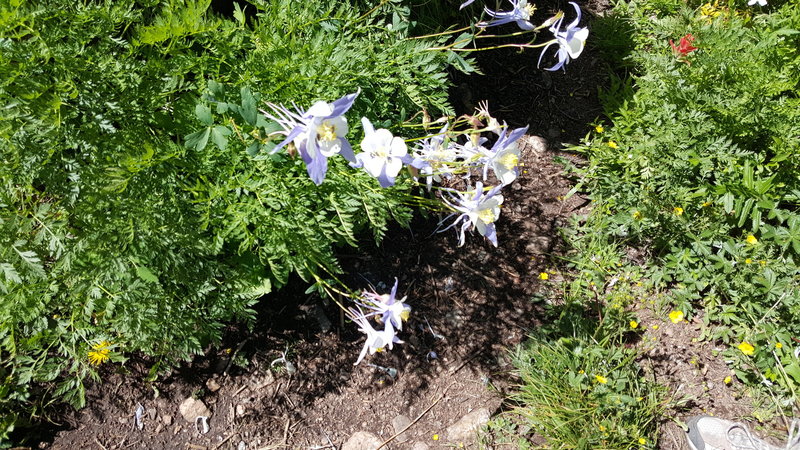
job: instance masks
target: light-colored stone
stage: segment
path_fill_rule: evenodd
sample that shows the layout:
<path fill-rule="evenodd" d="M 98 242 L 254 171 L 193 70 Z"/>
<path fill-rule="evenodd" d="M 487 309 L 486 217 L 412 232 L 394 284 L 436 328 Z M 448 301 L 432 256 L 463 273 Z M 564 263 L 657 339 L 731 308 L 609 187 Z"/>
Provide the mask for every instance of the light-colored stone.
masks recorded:
<path fill-rule="evenodd" d="M 213 378 L 207 379 L 206 386 L 210 392 L 214 392 L 218 391 L 221 387 L 217 380 Z"/>
<path fill-rule="evenodd" d="M 464 416 L 457 422 L 448 427 L 446 432 L 447 440 L 451 443 L 462 443 L 473 442 L 476 437 L 476 431 L 486 424 L 490 418 L 490 413 L 488 409 L 484 408 L 478 408 Z"/>
<path fill-rule="evenodd" d="M 164 425 L 168 426 L 172 425 L 173 419 L 173 418 L 171 415 L 165 414 L 161 416 L 161 419 L 164 424 Z"/>
<path fill-rule="evenodd" d="M 212 417 L 212 413 L 202 401 L 191 397 L 189 397 L 180 404 L 179 410 L 184 419 L 189 423 L 194 424 L 197 418 L 197 417 L 204 416 L 208 418 Z"/>
<path fill-rule="evenodd" d="M 360 431 L 355 433 L 342 445 L 341 450 L 375 450 L 383 442 L 377 435 L 364 431 Z M 385 450 L 387 447 L 383 447 Z"/>
<path fill-rule="evenodd" d="M 398 442 L 403 443 L 409 439 L 408 432 L 400 432 L 405 430 L 407 426 L 411 423 L 411 419 L 404 415 L 397 415 L 392 421 L 392 426 L 395 433 L 401 433 L 394 439 Z"/>
<path fill-rule="evenodd" d="M 237 417 L 239 417 L 244 416 L 246 412 L 246 408 L 245 406 L 241 404 L 237 404 L 235 408 L 235 413 Z"/>
<path fill-rule="evenodd" d="M 430 448 L 428 445 L 422 442 L 416 442 L 412 445 L 411 450 L 429 450 Z"/>

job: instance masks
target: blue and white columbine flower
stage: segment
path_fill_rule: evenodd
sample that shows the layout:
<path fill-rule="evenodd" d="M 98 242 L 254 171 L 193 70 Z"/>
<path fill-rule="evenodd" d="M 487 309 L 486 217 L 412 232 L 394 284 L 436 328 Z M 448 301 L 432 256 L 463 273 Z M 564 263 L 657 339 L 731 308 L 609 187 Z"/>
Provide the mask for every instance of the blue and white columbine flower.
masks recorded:
<path fill-rule="evenodd" d="M 576 19 L 572 22 L 562 31 L 560 28 L 563 21 L 563 16 L 556 21 L 549 29 L 555 35 L 555 40 L 545 46 L 540 56 L 537 67 L 541 64 L 542 58 L 549 47 L 554 44 L 558 44 L 559 47 L 557 52 L 558 62 L 553 66 L 543 70 L 555 71 L 563 67 L 570 61 L 568 60 L 577 58 L 582 52 L 585 46 L 585 42 L 588 37 L 589 32 L 588 28 L 581 28 L 577 26 L 581 18 L 581 12 L 579 6 L 573 2 L 569 3 L 575 8 L 577 15 Z"/>
<path fill-rule="evenodd" d="M 361 143 L 362 152 L 355 156 L 356 161 L 350 165 L 356 168 L 362 167 L 372 176 L 377 178 L 381 186 L 385 188 L 394 185 L 396 178 L 403 166 L 403 161 L 407 154 L 407 147 L 403 139 L 395 136 L 387 129 L 381 129 L 375 130 L 368 118 L 362 118 L 362 124 L 365 132 L 365 136 Z"/>
<path fill-rule="evenodd" d="M 366 314 L 366 316 L 375 315 L 381 315 L 381 321 L 385 324 L 390 322 L 395 330 L 402 331 L 403 322 L 407 320 L 410 314 L 411 310 L 410 306 L 402 302 L 407 298 L 397 299 L 396 297 L 398 285 L 398 281 L 396 277 L 395 282 L 389 294 L 385 294 L 381 295 L 374 292 L 364 291 L 363 296 L 365 302 L 364 306 L 374 311 L 372 314 Z"/>
<path fill-rule="evenodd" d="M 482 28 L 501 25 L 512 22 L 516 22 L 519 27 L 524 30 L 532 30 L 536 27 L 529 20 L 535 9 L 535 5 L 527 3 L 527 0 L 509 0 L 513 6 L 512 11 L 494 11 L 484 8 L 486 13 L 490 16 L 495 18 L 487 22 L 483 21 L 478 23 L 477 26 Z"/>
<path fill-rule="evenodd" d="M 476 0 L 467 0 L 461 4 L 459 9 L 462 9 L 474 2 Z"/>
<path fill-rule="evenodd" d="M 382 351 L 387 346 L 391 351 L 394 343 L 404 343 L 396 335 L 391 320 L 386 323 L 383 331 L 376 331 L 369 322 L 368 316 L 365 316 L 360 309 L 351 308 L 348 313 L 351 319 L 359 326 L 359 330 L 366 334 L 366 341 L 358 358 L 354 365 L 358 365 L 363 359 L 367 353 L 372 354 Z"/>
<path fill-rule="evenodd" d="M 294 112 L 281 105 L 269 104 L 273 114 L 264 112 L 267 117 L 280 125 L 284 130 L 277 133 L 285 135 L 285 139 L 270 152 L 274 153 L 290 143 L 294 144 L 306 165 L 308 174 L 314 183 L 318 185 L 323 182 L 327 171 L 327 158 L 339 153 L 350 162 L 356 162 L 351 145 L 344 137 L 349 130 L 344 114 L 351 108 L 355 99 L 361 91 L 347 95 L 331 103 L 318 101 L 307 110 L 303 111 L 296 107 Z"/>
<path fill-rule="evenodd" d="M 520 150 L 517 141 L 528 129 L 528 126 L 509 131 L 504 130 L 499 132 L 499 137 L 491 149 L 483 149 L 484 161 L 483 179 L 486 180 L 489 167 L 491 167 L 496 177 L 501 181 L 501 185 L 505 186 L 513 182 L 518 177 L 518 171 L 517 167 L 519 162 Z"/>
<path fill-rule="evenodd" d="M 461 213 L 452 224 L 440 231 L 444 231 L 462 224 L 457 231 L 459 238 L 459 247 L 464 244 L 466 230 L 473 226 L 495 246 L 498 246 L 494 222 L 500 217 L 500 206 L 503 202 L 503 196 L 498 193 L 503 186 L 497 186 L 484 193 L 482 182 L 477 182 L 474 191 L 460 192 L 451 195 L 455 203 L 451 202 L 444 198 L 442 200 L 452 208 Z"/>
<path fill-rule="evenodd" d="M 426 183 L 429 189 L 431 189 L 433 181 L 440 183 L 443 177 L 448 179 L 452 177 L 458 160 L 464 157 L 461 151 L 461 147 L 447 139 L 446 132 L 449 125 L 445 125 L 437 134 L 418 141 L 412 155 L 406 158 L 406 162 L 412 167 L 418 169 L 420 174 L 426 177 Z"/>

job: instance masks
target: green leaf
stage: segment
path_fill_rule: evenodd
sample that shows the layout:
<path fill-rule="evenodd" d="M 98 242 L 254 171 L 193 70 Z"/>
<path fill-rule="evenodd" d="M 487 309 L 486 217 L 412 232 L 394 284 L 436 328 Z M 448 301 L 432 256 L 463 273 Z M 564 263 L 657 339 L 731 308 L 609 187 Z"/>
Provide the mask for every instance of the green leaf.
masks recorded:
<path fill-rule="evenodd" d="M 141 265 L 136 267 L 137 276 L 143 280 L 147 282 L 154 283 L 159 283 L 159 279 L 146 267 Z"/>
<path fill-rule="evenodd" d="M 256 104 L 256 100 L 250 90 L 245 87 L 241 88 L 241 107 L 239 111 L 244 120 L 252 126 L 256 126 L 258 113 Z"/>
<path fill-rule="evenodd" d="M 224 126 L 216 126 L 212 128 L 211 134 L 212 138 L 220 150 L 225 150 L 227 146 L 228 141 L 227 136 L 233 133 L 228 127 Z"/>
<path fill-rule="evenodd" d="M 210 108 L 202 103 L 198 103 L 195 109 L 195 113 L 198 119 L 205 125 L 209 126 L 213 124 L 213 120 Z"/>
<path fill-rule="evenodd" d="M 185 146 L 188 148 L 192 148 L 198 151 L 202 151 L 206 146 L 210 136 L 211 130 L 210 126 L 204 129 L 186 136 L 185 140 Z"/>

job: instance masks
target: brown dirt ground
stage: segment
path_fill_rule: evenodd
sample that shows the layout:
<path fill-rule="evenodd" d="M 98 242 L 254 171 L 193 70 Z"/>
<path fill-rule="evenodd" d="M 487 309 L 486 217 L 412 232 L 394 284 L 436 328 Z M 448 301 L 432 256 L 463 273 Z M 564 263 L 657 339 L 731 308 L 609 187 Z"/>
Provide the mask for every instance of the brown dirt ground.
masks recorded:
<path fill-rule="evenodd" d="M 499 248 L 494 248 L 475 233 L 458 249 L 454 232 L 434 233 L 438 218 L 416 220 L 411 230 L 394 228 L 379 247 L 366 239 L 358 252 L 344 249 L 341 258 L 350 287 L 388 289 L 398 276 L 400 292 L 415 311 L 400 336 L 406 343 L 352 366 L 364 340 L 350 323 L 342 326 L 336 305 L 303 293 L 305 286 L 298 280 L 260 303 L 259 322 L 252 333 L 232 324 L 221 348 L 212 350 L 153 382 L 145 382 L 149 362 L 133 359 L 123 368 L 108 368 L 103 382 L 88 389 L 88 406 L 80 412 L 64 412 L 52 434 L 33 447 L 53 449 L 216 449 L 339 448 L 355 431 L 369 431 L 387 440 L 394 432 L 390 421 L 400 413 L 417 420 L 402 439 L 390 442 L 390 449 L 410 448 L 417 441 L 436 449 L 464 444 L 447 440 L 446 428 L 477 407 L 499 412 L 504 394 L 516 382 L 506 352 L 523 341 L 527 331 L 539 325 L 541 309 L 535 298 L 557 294 L 558 276 L 542 282 L 537 275 L 543 271 L 562 272 L 560 256 L 568 250 L 559 233 L 574 214 L 586 213 L 587 202 L 578 195 L 563 199 L 573 185 L 554 158 L 566 158 L 580 165 L 579 158 L 561 150 L 564 143 L 578 143 L 602 112 L 596 91 L 606 80 L 605 69 L 591 46 L 563 72 L 549 73 L 534 68 L 538 53 L 503 50 L 480 56 L 485 76 L 454 76 L 453 101 L 464 112 L 470 112 L 478 100 L 489 99 L 491 111 L 514 127 L 529 124 L 531 136 L 522 137 L 522 171 L 516 183 L 504 190 L 505 202 L 498 228 Z M 721 381 L 729 372 L 723 361 L 710 355 L 711 343 L 692 341 L 701 332 L 695 323 L 672 324 L 663 320 L 667 314 L 643 303 L 637 314 L 649 328 L 644 338 L 641 365 L 686 402 L 675 414 L 679 420 L 705 411 L 736 419 L 747 416 L 752 407 Z M 202 399 L 212 411 L 209 433 L 201 434 L 180 416 L 178 405 L 190 395 Z M 682 430 L 665 418 L 659 448 L 685 449 Z M 297 371 L 290 375 L 281 363 L 271 363 L 286 350 Z M 134 413 L 139 403 L 144 407 L 143 430 L 134 427 Z M 583 6 L 597 14 L 608 6 L 602 1 Z M 395 379 L 368 363 L 398 370 Z"/>

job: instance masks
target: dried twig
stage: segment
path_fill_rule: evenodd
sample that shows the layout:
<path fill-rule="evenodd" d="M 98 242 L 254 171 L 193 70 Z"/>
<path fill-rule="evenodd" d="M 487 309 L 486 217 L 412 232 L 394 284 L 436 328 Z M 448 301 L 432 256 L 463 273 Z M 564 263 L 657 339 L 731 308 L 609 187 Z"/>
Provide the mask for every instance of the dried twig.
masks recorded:
<path fill-rule="evenodd" d="M 447 386 L 439 397 L 412 421 L 405 427 L 401 430 L 390 437 L 378 446 L 375 450 L 379 450 L 384 447 L 420 420 L 424 416 L 437 404 L 446 396 L 448 389 L 455 383 L 451 383 L 451 384 Z"/>

